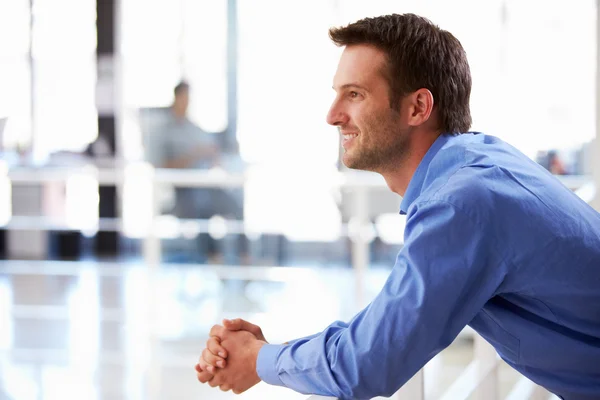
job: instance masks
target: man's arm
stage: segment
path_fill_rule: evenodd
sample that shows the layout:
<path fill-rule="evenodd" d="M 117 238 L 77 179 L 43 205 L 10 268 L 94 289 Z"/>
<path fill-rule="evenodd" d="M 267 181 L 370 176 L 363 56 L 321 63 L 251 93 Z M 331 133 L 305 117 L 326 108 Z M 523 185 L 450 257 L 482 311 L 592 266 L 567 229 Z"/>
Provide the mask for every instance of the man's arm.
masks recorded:
<path fill-rule="evenodd" d="M 258 354 L 257 371 L 261 379 L 268 383 L 287 387 L 302 393 L 318 394 L 356 399 L 366 399 L 381 395 L 390 396 L 440 351 L 449 345 L 458 334 L 496 293 L 506 274 L 503 259 L 493 248 L 494 238 L 486 234 L 485 224 L 476 223 L 464 212 L 444 201 L 419 203 L 412 209 L 407 221 L 404 246 L 398 256 L 395 267 L 382 290 L 370 305 L 356 316 L 348 326 L 331 326 L 316 337 L 297 341 L 287 346 L 264 345 Z"/>

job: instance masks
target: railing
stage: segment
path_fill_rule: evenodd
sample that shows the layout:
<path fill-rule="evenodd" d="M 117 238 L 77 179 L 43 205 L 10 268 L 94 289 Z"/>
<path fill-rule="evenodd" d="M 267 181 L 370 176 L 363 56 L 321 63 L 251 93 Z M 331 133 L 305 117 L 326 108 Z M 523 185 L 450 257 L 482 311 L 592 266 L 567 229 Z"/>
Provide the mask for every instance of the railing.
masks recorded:
<path fill-rule="evenodd" d="M 144 235 L 143 257 L 146 264 L 152 269 L 161 263 L 161 256 L 158 189 L 161 184 L 167 183 L 173 186 L 184 187 L 242 187 L 246 181 L 246 176 L 220 173 L 161 170 L 152 171 L 144 178 L 150 186 L 151 221 Z M 498 400 L 498 368 L 501 362 L 494 349 L 479 336 L 474 335 L 475 357 L 461 375 L 440 398 L 444 400 L 465 399 L 472 395 L 481 400 Z M 96 180 L 99 185 L 114 185 L 121 188 L 127 180 L 126 173 L 120 169 L 105 170 L 93 168 L 77 169 L 50 169 L 33 171 L 25 169 L 4 170 L 4 179 L 8 179 L 13 185 L 26 184 L 36 184 L 55 181 L 64 182 L 74 174 L 84 174 Z M 354 193 L 353 215 L 361 229 L 371 223 L 368 217 L 369 203 L 368 193 L 372 188 L 385 188 L 384 180 L 371 175 L 340 174 L 332 183 L 339 188 L 351 189 Z M 369 263 L 369 240 L 361 235 L 356 235 L 352 241 L 352 265 L 355 272 L 355 288 L 358 307 L 362 307 L 365 301 L 364 279 Z M 77 228 L 62 221 L 35 217 L 16 216 L 12 218 L 3 225 L 8 229 L 47 230 L 72 230 Z M 506 400 L 533 400 L 548 399 L 551 394 L 523 377 L 512 389 Z M 393 399 L 425 400 L 425 373 L 422 369 L 394 395 Z M 566 186 L 575 191 L 583 199 L 588 202 L 594 197 L 596 189 L 590 178 L 581 176 L 568 176 L 561 179 Z M 102 231 L 123 231 L 124 227 L 123 220 L 119 218 L 99 218 L 94 229 Z M 245 229 L 244 224 L 239 221 L 226 221 L 227 231 L 231 233 L 243 233 Z M 196 226 L 198 232 L 207 232 L 206 220 Z M 311 396 L 311 400 L 334 398 Z M 248 273 L 252 273 L 252 269 L 244 269 Z"/>
<path fill-rule="evenodd" d="M 14 185 L 50 182 L 66 182 L 72 175 L 87 176 L 95 180 L 98 185 L 115 185 L 123 191 L 123 187 L 128 180 L 142 180 L 150 186 L 147 192 L 151 209 L 147 219 L 146 229 L 141 235 L 144 241 L 143 250 L 144 261 L 150 268 L 160 264 L 161 258 L 160 236 L 165 224 L 160 218 L 159 188 L 165 183 L 176 187 L 215 187 L 228 188 L 243 187 L 248 178 L 243 174 L 228 174 L 223 172 L 189 171 L 165 169 L 152 169 L 142 164 L 133 168 L 107 169 L 99 169 L 94 167 L 33 169 L 19 168 L 4 171 L 5 177 Z M 344 235 L 352 235 L 352 266 L 355 272 L 355 289 L 357 302 L 361 307 L 365 302 L 364 278 L 369 262 L 369 244 L 371 239 L 359 233 L 373 231 L 369 216 L 369 190 L 386 188 L 385 182 L 379 175 L 358 173 L 338 173 L 330 182 L 336 188 L 352 191 L 353 197 L 352 212 L 354 227 L 343 226 L 340 233 Z M 112 231 L 123 232 L 126 228 L 122 218 L 98 218 L 91 226 L 79 223 L 67 223 L 60 219 L 35 216 L 14 216 L 3 225 L 8 230 L 71 230 Z M 594 189 L 590 176 L 566 176 L 560 178 L 566 186 L 573 190 L 580 189 L 583 196 L 593 195 Z M 242 221 L 223 220 L 227 233 L 246 233 L 246 227 Z M 207 220 L 194 220 L 189 226 L 197 233 L 207 233 L 209 228 Z M 0 168 L 0 180 L 3 174 Z M 271 231 L 262 233 L 280 233 Z"/>
<path fill-rule="evenodd" d="M 160 219 L 160 207 L 159 192 L 161 185 L 166 184 L 176 187 L 213 187 L 230 188 L 243 187 L 249 177 L 243 174 L 229 174 L 218 171 L 192 171 L 165 169 L 154 169 L 142 164 L 133 168 L 101 169 L 90 166 L 79 168 L 56 168 L 40 169 L 18 168 L 0 171 L 0 179 L 7 179 L 13 186 L 57 182 L 65 182 L 74 175 L 87 177 L 94 180 L 99 186 L 113 185 L 119 188 L 121 193 L 125 184 L 133 179 L 143 181 L 149 185 L 147 202 L 151 203 L 151 213 L 145 221 L 150 221 L 141 235 L 143 242 L 143 256 L 145 264 L 152 268 L 161 263 L 161 234 L 165 221 Z M 369 202 L 368 194 L 371 189 L 386 188 L 384 180 L 378 176 L 370 174 L 339 173 L 330 180 L 334 188 L 352 191 L 353 197 L 353 228 L 344 225 L 339 233 L 343 235 L 352 235 L 352 231 L 373 230 L 368 217 Z M 67 223 L 62 218 L 46 218 L 38 216 L 14 216 L 4 223 L 3 228 L 11 230 L 70 231 L 76 230 L 87 231 L 109 231 L 124 232 L 126 223 L 122 218 L 97 218 L 91 225 L 79 222 Z M 365 304 L 364 276 L 369 265 L 369 243 L 371 239 L 357 233 L 352 239 L 352 266 L 356 274 L 355 285 L 356 299 L 359 307 Z M 224 220 L 227 233 L 246 233 L 246 227 L 242 221 Z M 208 233 L 208 220 L 193 220 L 185 223 L 198 233 Z M 284 233 L 271 230 L 263 233 L 278 234 Z"/>

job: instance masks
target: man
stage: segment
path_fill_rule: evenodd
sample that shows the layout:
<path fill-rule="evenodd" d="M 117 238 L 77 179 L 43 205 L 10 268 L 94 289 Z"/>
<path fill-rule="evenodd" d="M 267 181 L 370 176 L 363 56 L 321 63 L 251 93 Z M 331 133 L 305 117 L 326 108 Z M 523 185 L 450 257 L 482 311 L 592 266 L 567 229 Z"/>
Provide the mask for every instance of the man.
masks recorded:
<path fill-rule="evenodd" d="M 218 150 L 214 134 L 205 132 L 192 122 L 187 116 L 189 103 L 190 88 L 188 82 L 182 81 L 174 89 L 174 98 L 172 106 L 165 112 L 163 124 L 153 134 L 149 135 L 146 141 L 146 158 L 155 168 L 194 169 L 209 169 L 217 162 Z M 179 187 L 175 189 L 175 204 L 172 211 L 178 218 L 195 219 L 207 219 L 215 214 L 215 203 L 218 199 L 216 189 L 203 189 Z M 199 251 L 208 256 L 208 260 L 214 260 L 218 255 L 217 243 L 208 234 L 202 233 L 198 237 Z"/>
<path fill-rule="evenodd" d="M 409 14 L 364 19 L 348 26 L 329 30 L 334 43 L 345 47 L 332 85 L 337 94 L 326 121 L 339 128 L 345 152 L 342 160 L 348 167 L 380 172 L 390 189 L 403 197 L 400 213 L 407 215 L 405 242 L 385 286 L 372 302 L 348 323 L 336 322 L 317 334 L 282 345 L 268 345 L 259 328 L 240 319 L 215 326 L 196 369 L 199 381 L 240 393 L 262 380 L 301 392 L 357 399 L 392 395 L 433 357 L 448 345 L 467 324 L 490 342 L 505 361 L 528 378 L 567 400 L 600 399 L 600 215 L 534 162 L 497 138 L 477 133 L 467 133 L 471 123 L 469 104 L 471 78 L 465 52 L 456 38 L 422 18 Z M 515 105 L 516 112 L 526 112 L 530 99 L 524 91 Z"/>

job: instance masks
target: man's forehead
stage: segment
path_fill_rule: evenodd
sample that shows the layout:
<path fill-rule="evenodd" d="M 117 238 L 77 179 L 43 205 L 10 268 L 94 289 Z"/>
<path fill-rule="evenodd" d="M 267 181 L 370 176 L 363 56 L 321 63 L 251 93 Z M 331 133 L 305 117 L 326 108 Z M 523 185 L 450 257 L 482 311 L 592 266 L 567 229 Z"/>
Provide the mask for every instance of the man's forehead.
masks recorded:
<path fill-rule="evenodd" d="M 337 70 L 333 80 L 334 88 L 352 83 L 363 86 L 367 86 L 373 79 L 380 78 L 382 69 L 385 65 L 386 61 L 385 53 L 377 48 L 367 45 L 352 45 L 345 48 L 341 55 Z"/>

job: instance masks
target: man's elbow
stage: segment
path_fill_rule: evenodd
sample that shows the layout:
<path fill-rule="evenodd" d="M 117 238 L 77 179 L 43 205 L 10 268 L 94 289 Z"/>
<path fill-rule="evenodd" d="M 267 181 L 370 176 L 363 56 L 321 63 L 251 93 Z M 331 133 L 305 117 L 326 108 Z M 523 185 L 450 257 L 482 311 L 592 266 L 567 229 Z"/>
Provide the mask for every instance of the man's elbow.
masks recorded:
<path fill-rule="evenodd" d="M 373 387 L 378 385 L 376 382 L 370 381 L 366 378 L 362 379 L 356 379 L 350 380 L 341 378 L 336 380 L 337 382 L 336 389 L 333 395 L 340 400 L 368 400 L 378 396 L 383 395 Z"/>
<path fill-rule="evenodd" d="M 369 400 L 375 397 L 384 395 L 380 393 L 374 393 L 364 387 L 355 386 L 353 387 L 343 386 L 345 387 L 340 386 L 334 395 L 337 399 L 342 400 Z"/>
<path fill-rule="evenodd" d="M 350 399 L 354 400 L 371 399 L 377 397 L 390 397 L 394 395 L 403 384 L 407 382 L 410 377 L 405 377 L 399 374 L 398 375 L 384 371 L 377 371 L 379 372 L 364 375 L 344 374 L 346 377 L 351 376 L 353 378 L 344 378 L 338 375 L 335 380 L 337 384 L 336 391 L 333 395 L 342 400 Z"/>
<path fill-rule="evenodd" d="M 338 391 L 333 395 L 337 398 L 341 400 L 368 400 L 372 399 L 376 397 L 390 397 L 397 392 L 397 388 L 384 388 L 376 389 L 370 386 L 373 385 L 359 385 L 352 387 L 340 387 Z"/>

